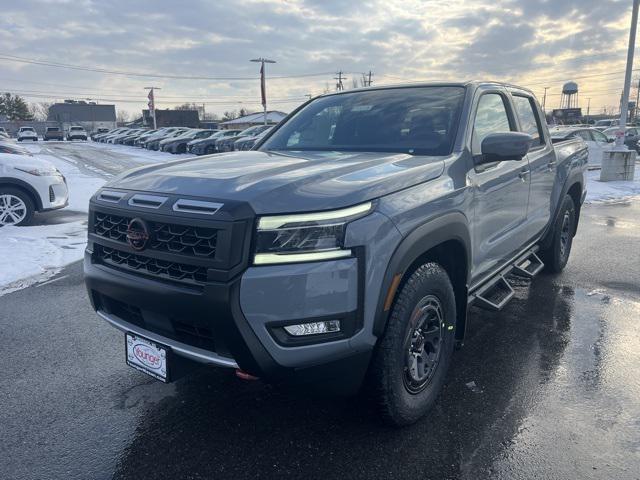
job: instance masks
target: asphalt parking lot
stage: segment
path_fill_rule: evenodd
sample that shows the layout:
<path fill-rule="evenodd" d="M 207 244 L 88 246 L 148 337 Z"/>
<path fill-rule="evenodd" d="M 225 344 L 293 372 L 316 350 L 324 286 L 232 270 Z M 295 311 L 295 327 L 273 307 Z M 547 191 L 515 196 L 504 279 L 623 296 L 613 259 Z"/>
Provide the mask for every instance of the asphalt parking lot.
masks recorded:
<path fill-rule="evenodd" d="M 0 344 L 4 364 L 0 377 L 0 420 L 3 436 L 0 446 L 0 478 L 15 479 L 203 478 L 379 478 L 470 479 L 485 478 L 640 479 L 640 256 L 640 202 L 586 206 L 570 263 L 563 275 L 518 281 L 517 298 L 498 314 L 473 309 L 466 346 L 455 354 L 448 381 L 435 409 L 416 425 L 398 431 L 381 426 L 365 395 L 350 399 L 324 398 L 236 378 L 230 370 L 205 368 L 173 384 L 163 385 L 124 365 L 124 337 L 93 314 L 86 296 L 79 262 L 70 266 L 49 281 L 0 297 Z M 111 166 L 93 165 L 112 175 L 125 166 L 115 154 Z M 49 221 L 64 221 L 64 210 Z"/>

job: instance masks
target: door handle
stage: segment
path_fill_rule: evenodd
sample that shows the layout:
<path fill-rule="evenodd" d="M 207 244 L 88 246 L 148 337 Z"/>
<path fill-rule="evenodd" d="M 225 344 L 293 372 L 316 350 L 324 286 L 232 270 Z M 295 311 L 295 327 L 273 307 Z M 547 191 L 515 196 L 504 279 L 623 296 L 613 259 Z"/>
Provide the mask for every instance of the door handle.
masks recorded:
<path fill-rule="evenodd" d="M 548 164 L 548 168 L 551 172 L 553 170 L 556 165 L 556 162 L 554 161 L 550 161 Z"/>
<path fill-rule="evenodd" d="M 519 174 L 519 178 L 524 182 L 525 182 L 527 177 L 530 173 L 530 170 L 522 170 Z"/>

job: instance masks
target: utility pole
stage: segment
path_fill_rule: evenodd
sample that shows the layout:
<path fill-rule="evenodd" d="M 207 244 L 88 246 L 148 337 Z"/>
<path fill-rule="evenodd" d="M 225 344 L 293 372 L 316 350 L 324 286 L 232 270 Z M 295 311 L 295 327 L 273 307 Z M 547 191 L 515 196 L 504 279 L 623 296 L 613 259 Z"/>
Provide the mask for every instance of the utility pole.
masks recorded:
<path fill-rule="evenodd" d="M 588 102 L 587 109 L 587 113 L 586 115 L 587 119 L 587 123 L 589 123 L 589 119 L 590 105 L 591 97 L 587 98 Z"/>
<path fill-rule="evenodd" d="M 638 85 L 636 93 L 636 100 L 634 110 L 634 120 L 637 124 L 638 116 L 638 112 L 640 97 L 640 77 L 638 80 Z"/>
<path fill-rule="evenodd" d="M 633 62 L 637 25 L 638 13 L 638 9 L 640 5 L 640 0 L 633 0 L 632 14 L 628 48 L 627 62 L 626 67 L 624 87 L 621 106 L 621 113 L 618 131 L 616 135 L 616 147 L 619 149 L 625 149 L 624 138 L 625 138 L 629 99 Z"/>
<path fill-rule="evenodd" d="M 342 71 L 338 71 L 336 75 L 338 76 L 333 78 L 336 80 L 337 80 L 336 86 L 336 90 L 338 91 L 342 91 L 344 88 L 343 84 L 343 80 L 346 80 L 346 77 L 343 77 L 343 73 Z"/>
<path fill-rule="evenodd" d="M 368 74 L 363 74 L 363 83 L 365 87 L 370 87 L 372 83 L 372 76 L 373 74 L 371 70 L 369 70 Z"/>
<path fill-rule="evenodd" d="M 542 108 L 546 115 L 545 105 L 546 107 L 546 102 L 547 90 L 551 87 L 544 87 L 544 93 L 543 97 Z"/>
<path fill-rule="evenodd" d="M 260 71 L 261 77 L 261 100 L 263 108 L 264 114 L 264 125 L 267 125 L 267 110 L 266 91 L 265 68 L 265 63 L 275 64 L 277 61 L 267 59 L 262 57 L 256 59 L 252 59 L 249 61 L 254 62 L 261 63 L 261 67 Z"/>
<path fill-rule="evenodd" d="M 155 98 L 154 94 L 155 90 L 159 90 L 162 88 L 153 86 L 151 87 L 144 87 L 144 89 L 149 90 L 148 99 L 148 103 L 149 111 L 153 119 L 153 130 L 157 129 L 156 115 L 155 108 Z"/>

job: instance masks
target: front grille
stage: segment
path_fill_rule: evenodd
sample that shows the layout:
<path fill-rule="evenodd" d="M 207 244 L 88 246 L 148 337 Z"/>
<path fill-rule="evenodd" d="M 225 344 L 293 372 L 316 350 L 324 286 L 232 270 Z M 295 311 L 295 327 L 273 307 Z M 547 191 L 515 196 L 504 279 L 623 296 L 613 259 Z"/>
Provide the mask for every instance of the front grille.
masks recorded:
<path fill-rule="evenodd" d="M 94 261 L 113 267 L 140 274 L 146 274 L 152 276 L 157 279 L 187 283 L 196 285 L 200 285 L 207 281 L 207 270 L 205 267 L 186 264 L 177 262 L 161 260 L 116 249 L 96 244 L 94 248 Z"/>
<path fill-rule="evenodd" d="M 55 194 L 54 190 L 52 186 L 49 186 L 49 200 L 51 203 L 55 202 Z"/>
<path fill-rule="evenodd" d="M 156 222 L 148 222 L 151 232 L 151 240 L 147 249 L 203 258 L 215 259 L 218 235 L 218 229 Z M 126 244 L 127 226 L 133 218 L 96 212 L 94 219 L 94 233 L 98 236 Z"/>

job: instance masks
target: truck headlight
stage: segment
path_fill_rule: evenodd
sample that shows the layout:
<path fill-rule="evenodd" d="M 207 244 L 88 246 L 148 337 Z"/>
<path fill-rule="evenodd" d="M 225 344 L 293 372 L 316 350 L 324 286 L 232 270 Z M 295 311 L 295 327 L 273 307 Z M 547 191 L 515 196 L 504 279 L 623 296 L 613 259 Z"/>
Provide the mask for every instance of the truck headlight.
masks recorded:
<path fill-rule="evenodd" d="M 260 217 L 258 222 L 254 264 L 258 265 L 271 264 L 292 263 L 343 258 L 351 256 L 351 251 L 344 248 L 344 238 L 346 226 L 349 222 L 366 215 L 372 211 L 372 201 L 339 210 L 302 214 L 269 216 Z"/>

